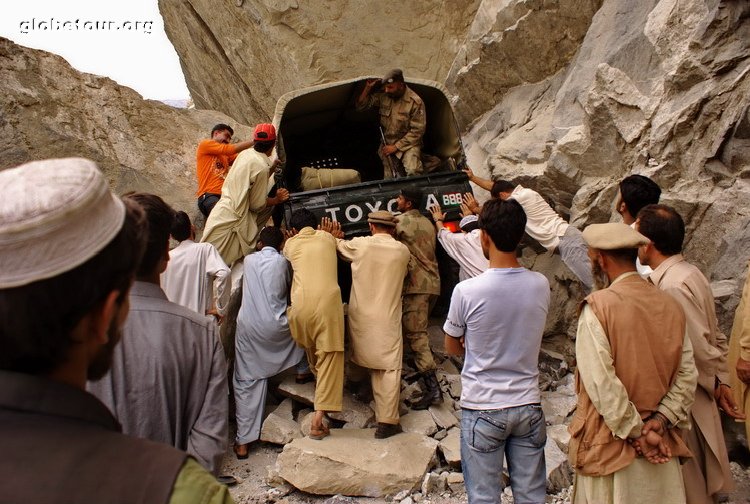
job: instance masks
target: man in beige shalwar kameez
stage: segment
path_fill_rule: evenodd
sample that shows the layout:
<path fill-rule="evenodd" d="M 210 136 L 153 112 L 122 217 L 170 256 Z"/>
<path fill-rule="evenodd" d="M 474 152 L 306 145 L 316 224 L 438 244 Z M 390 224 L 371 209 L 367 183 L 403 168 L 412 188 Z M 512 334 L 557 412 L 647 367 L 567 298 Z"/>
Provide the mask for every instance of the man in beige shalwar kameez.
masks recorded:
<path fill-rule="evenodd" d="M 691 456 L 678 430 L 689 426 L 688 417 L 693 401 L 698 375 L 686 330 L 683 311 L 675 300 L 639 277 L 635 264 L 638 246 L 648 243 L 648 239 L 623 223 L 593 224 L 584 230 L 583 236 L 588 246 L 595 281 L 599 289 L 586 297 L 582 304 L 576 339 L 576 390 L 578 397 L 576 412 L 570 426 L 569 460 L 575 471 L 573 504 L 627 504 L 653 502 L 664 504 L 685 504 L 682 474 L 677 458 Z M 646 459 L 638 457 L 638 451 L 648 455 Z"/>
<path fill-rule="evenodd" d="M 241 152 L 235 160 L 222 186 L 221 197 L 212 210 L 207 220 L 201 241 L 213 244 L 229 267 L 254 250 L 260 230 L 271 215 L 274 205 L 282 203 L 288 199 L 288 191 L 282 188 L 278 189 L 275 197 L 267 197 L 272 185 L 271 176 L 276 165 L 269 160 L 275 146 L 276 133 L 274 126 L 270 124 L 260 124 L 255 128 L 253 148 Z"/>
<path fill-rule="evenodd" d="M 693 455 L 682 467 L 688 504 L 711 504 L 717 502 L 720 495 L 730 492 L 733 487 L 731 471 L 720 418 L 719 407 L 735 418 L 738 412 L 729 385 L 727 362 L 728 347 L 726 337 L 718 328 L 713 295 L 708 281 L 699 269 L 686 261 L 681 254 L 685 231 L 683 219 L 674 209 L 665 205 L 648 205 L 639 212 L 636 224 L 638 231 L 649 239 L 650 243 L 639 248 L 639 256 L 641 263 L 653 269 L 648 278 L 655 285 L 672 296 L 683 308 L 686 318 L 686 328 L 693 347 L 695 362 L 699 375 L 695 401 L 691 411 L 692 428 L 686 433 L 686 441 Z"/>
<path fill-rule="evenodd" d="M 337 239 L 337 251 L 343 259 L 352 263 L 352 285 L 348 311 L 348 320 L 352 346 L 351 361 L 358 365 L 369 369 L 375 403 L 375 413 L 378 424 L 374 437 L 383 439 L 402 431 L 399 422 L 399 405 L 403 348 L 401 328 L 401 296 L 410 256 L 409 248 L 392 237 L 396 224 L 396 218 L 386 211 L 377 211 L 369 214 L 368 221 L 372 236 L 358 237 L 351 240 Z"/>
<path fill-rule="evenodd" d="M 736 401 L 744 412 L 745 416 L 750 418 L 750 269 L 743 290 L 741 299 L 736 311 L 729 343 L 730 347 L 729 354 L 729 363 L 732 387 Z M 750 439 L 750 422 L 746 418 L 745 423 L 747 437 Z"/>
<path fill-rule="evenodd" d="M 315 414 L 311 425 L 310 438 L 321 439 L 328 435 L 329 431 L 323 420 L 326 411 L 341 411 L 343 398 L 344 360 L 344 321 L 343 308 L 337 276 L 336 240 L 330 233 L 316 229 L 318 223 L 316 217 L 306 209 L 293 212 L 289 225 L 298 233 L 288 239 L 283 248 L 283 254 L 291 264 L 293 272 L 291 291 L 291 305 L 287 313 L 291 335 L 298 345 L 305 349 L 310 367 L 316 376 L 316 383 L 314 404 Z"/>

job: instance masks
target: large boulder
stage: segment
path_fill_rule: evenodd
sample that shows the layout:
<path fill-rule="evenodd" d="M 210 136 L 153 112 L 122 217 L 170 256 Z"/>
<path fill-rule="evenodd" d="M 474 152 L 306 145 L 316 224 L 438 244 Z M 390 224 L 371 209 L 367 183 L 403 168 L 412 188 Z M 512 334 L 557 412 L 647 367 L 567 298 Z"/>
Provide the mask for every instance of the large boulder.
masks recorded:
<path fill-rule="evenodd" d="M 342 410 L 339 412 L 327 412 L 328 417 L 346 423 L 348 428 L 360 429 L 368 425 L 374 419 L 374 411 L 370 406 L 354 399 L 348 392 L 343 395 Z M 293 376 L 288 376 L 279 386 L 279 392 L 284 395 L 297 401 L 311 406 L 314 405 L 315 389 L 315 383 L 311 382 L 303 384 L 296 383 Z"/>
<path fill-rule="evenodd" d="M 389 68 L 402 67 L 406 76 L 442 80 L 450 67 L 472 21 L 480 0 L 437 2 L 429 0 L 414 0 L 397 4 L 362 0 L 335 0 L 320 4 L 290 0 L 237 0 L 229 2 L 217 2 L 209 0 L 158 0 L 166 31 L 179 56 L 189 89 L 197 107 L 222 111 L 242 122 L 250 123 L 271 117 L 277 100 L 282 94 L 300 88 L 362 75 L 383 75 Z"/>
<path fill-rule="evenodd" d="M 156 101 L 144 100 L 138 93 L 107 78 L 78 72 L 59 56 L 18 45 L 4 38 L 0 39 L 0 170 L 37 159 L 60 157 L 85 157 L 96 161 L 116 193 L 132 190 L 152 192 L 161 196 L 170 204 L 194 216 L 198 213 L 195 201 L 195 153 L 198 142 L 208 137 L 214 124 L 227 123 L 234 127 L 236 136 L 246 140 L 253 131 L 221 113 L 174 108 Z"/>
<path fill-rule="evenodd" d="M 413 433 L 404 433 L 383 440 L 373 439 L 374 429 L 333 429 L 330 436 L 320 441 L 303 438 L 297 439 L 286 445 L 277 460 L 276 469 L 281 477 L 300 490 L 314 494 L 340 494 L 354 496 L 380 497 L 405 490 L 410 491 L 420 485 L 425 474 L 432 463 L 438 442 L 433 439 Z"/>
<path fill-rule="evenodd" d="M 293 403 L 291 399 L 286 399 L 269 414 L 263 422 L 260 435 L 260 440 L 266 442 L 282 445 L 289 443 L 294 439 L 302 436 L 300 425 L 294 421 L 293 414 Z"/>

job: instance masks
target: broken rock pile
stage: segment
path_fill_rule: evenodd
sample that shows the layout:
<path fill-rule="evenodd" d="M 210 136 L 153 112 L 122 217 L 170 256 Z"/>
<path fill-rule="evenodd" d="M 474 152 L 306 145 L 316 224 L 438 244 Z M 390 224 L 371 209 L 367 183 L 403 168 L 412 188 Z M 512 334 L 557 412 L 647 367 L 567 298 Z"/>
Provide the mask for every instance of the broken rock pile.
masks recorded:
<path fill-rule="evenodd" d="M 372 405 L 356 400 L 352 394 L 345 392 L 342 411 L 328 415 L 332 435 L 318 442 L 305 437 L 309 430 L 314 394 L 314 383 L 297 384 L 291 375 L 279 385 L 278 392 L 287 397 L 265 419 L 261 434 L 262 441 L 285 446 L 269 475 L 269 484 L 276 485 L 288 484 L 310 494 L 387 497 L 395 502 L 417 502 L 429 496 L 456 497 L 465 494 L 460 451 L 460 359 L 437 354 L 439 382 L 443 393 L 443 403 L 423 411 L 410 410 L 408 406 L 420 398 L 421 391 L 418 373 L 406 367 L 403 372 L 401 400 L 401 423 L 404 433 L 384 440 L 374 439 L 375 420 Z M 566 490 L 572 482 L 572 473 L 566 457 L 568 441 L 567 425 L 575 408 L 575 396 L 572 377 L 564 360 L 556 360 L 547 353 L 541 379 L 544 388 L 542 401 L 548 425 L 548 437 L 545 449 L 548 493 L 555 493 Z M 503 477 L 508 481 L 507 467 Z"/>

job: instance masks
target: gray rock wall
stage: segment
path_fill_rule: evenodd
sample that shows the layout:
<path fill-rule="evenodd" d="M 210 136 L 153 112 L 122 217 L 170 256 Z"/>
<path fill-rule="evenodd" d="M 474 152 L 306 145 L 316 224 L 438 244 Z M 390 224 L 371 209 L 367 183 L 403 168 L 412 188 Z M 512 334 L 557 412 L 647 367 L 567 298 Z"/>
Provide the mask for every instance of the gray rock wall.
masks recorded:
<path fill-rule="evenodd" d="M 750 121 L 750 3 L 694 0 L 652 0 L 640 2 L 604 0 L 596 11 L 596 2 L 570 2 L 579 5 L 570 27 L 577 31 L 591 18 L 578 48 L 565 47 L 575 53 L 566 65 L 558 52 L 555 65 L 538 66 L 539 53 L 531 50 L 521 53 L 504 41 L 524 25 L 528 39 L 536 36 L 529 27 L 543 27 L 546 19 L 560 12 L 562 2 L 483 2 L 478 12 L 488 11 L 487 3 L 496 7 L 493 20 L 482 23 L 494 36 L 476 36 L 477 22 L 465 48 L 459 52 L 479 55 L 469 65 L 457 60 L 446 83 L 457 95 L 456 104 L 469 128 L 466 135 L 470 163 L 478 173 L 513 180 L 538 190 L 577 227 L 620 219 L 612 209 L 619 179 L 636 172 L 653 178 L 663 189 L 662 202 L 676 207 L 685 218 L 688 231 L 684 254 L 701 268 L 714 285 L 722 328 L 728 331 L 750 254 L 749 163 Z M 568 276 L 556 258 L 538 254 L 533 246 L 523 254 L 527 264 L 544 272 L 553 280 L 554 299 L 561 300 L 548 325 L 548 331 L 571 331 L 574 309 Z M 537 65 L 533 78 L 507 89 L 508 80 L 496 77 L 509 59 L 517 69 Z M 550 35 L 553 39 L 566 29 L 557 25 Z M 492 89 L 482 94 L 472 92 L 476 88 Z M 545 38 L 545 31 L 537 30 L 536 37 Z M 473 119 L 471 111 L 484 111 Z"/>
<path fill-rule="evenodd" d="M 198 141 L 209 136 L 213 124 L 221 122 L 234 126 L 236 137 L 247 138 L 252 130 L 217 112 L 176 109 L 155 101 L 145 100 L 137 93 L 106 78 L 78 72 L 59 56 L 17 45 L 0 37 L 0 170 L 33 160 L 55 157 L 83 156 L 97 162 L 114 190 L 119 193 L 130 190 L 148 191 L 158 194 L 177 208 L 195 215 L 195 152 Z"/>

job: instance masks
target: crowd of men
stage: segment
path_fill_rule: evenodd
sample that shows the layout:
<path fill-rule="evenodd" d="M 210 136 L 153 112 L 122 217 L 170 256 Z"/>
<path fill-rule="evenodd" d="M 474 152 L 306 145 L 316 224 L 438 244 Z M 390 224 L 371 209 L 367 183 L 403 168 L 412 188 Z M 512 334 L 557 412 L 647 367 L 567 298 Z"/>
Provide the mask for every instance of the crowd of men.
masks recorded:
<path fill-rule="evenodd" d="M 159 196 L 142 192 L 113 196 L 94 162 L 78 158 L 37 161 L 0 172 L 0 184 L 8 190 L 0 206 L 0 443 L 5 453 L 0 466 L 5 482 L 0 502 L 232 502 L 227 490 L 215 479 L 228 444 L 229 417 L 227 363 L 217 330 L 227 312 L 231 270 L 241 273 L 242 304 L 237 315 L 233 383 L 237 427 L 233 452 L 245 459 L 259 437 L 270 378 L 292 368 L 299 383 L 315 380 L 314 412 L 308 437 L 322 441 L 332 433 L 326 413 L 341 410 L 345 380 L 371 385 L 375 408 L 374 438 L 384 439 L 401 433 L 399 408 L 406 344 L 424 386 L 412 409 L 426 409 L 443 401 L 427 330 L 430 309 L 441 289 L 435 250 L 438 240 L 461 269 L 443 328 L 447 353 L 463 356 L 461 407 L 461 458 L 469 503 L 499 502 L 506 464 L 515 502 L 545 503 L 545 420 L 540 401 L 538 357 L 551 298 L 548 278 L 521 265 L 518 248 L 526 233 L 561 258 L 583 287 L 575 344 L 577 409 L 570 425 L 569 457 L 575 472 L 573 503 L 716 502 L 733 487 L 720 414 L 743 420 L 750 411 L 750 287 L 746 283 L 729 343 L 718 327 L 711 287 L 702 272 L 681 255 L 686 225 L 677 210 L 659 203 L 660 188 L 649 178 L 634 174 L 621 181 L 615 206 L 625 223 L 591 224 L 581 231 L 564 221 L 538 192 L 510 182 L 483 180 L 467 169 L 469 179 L 493 195 L 483 206 L 466 194 L 459 233 L 448 232 L 441 207 L 425 208 L 421 190 L 402 190 L 397 199 L 398 215 L 379 210 L 368 214 L 369 235 L 346 239 L 339 224 L 303 209 L 294 212 L 284 230 L 269 224 L 270 209 L 289 198 L 285 190 L 273 191 L 275 128 L 260 123 L 250 142 L 230 144 L 232 128 L 219 124 L 198 150 L 199 207 L 209 218 L 200 244 L 187 214 L 175 211 Z M 352 285 L 348 306 L 344 306 L 338 281 L 339 259 L 351 263 Z M 359 101 L 374 106 L 367 89 Z M 411 153 L 401 150 L 407 171 Z M 345 378 L 345 354 L 353 367 Z M 404 80 L 396 73 L 386 85 Z M 170 251 L 170 236 L 180 243 Z"/>

